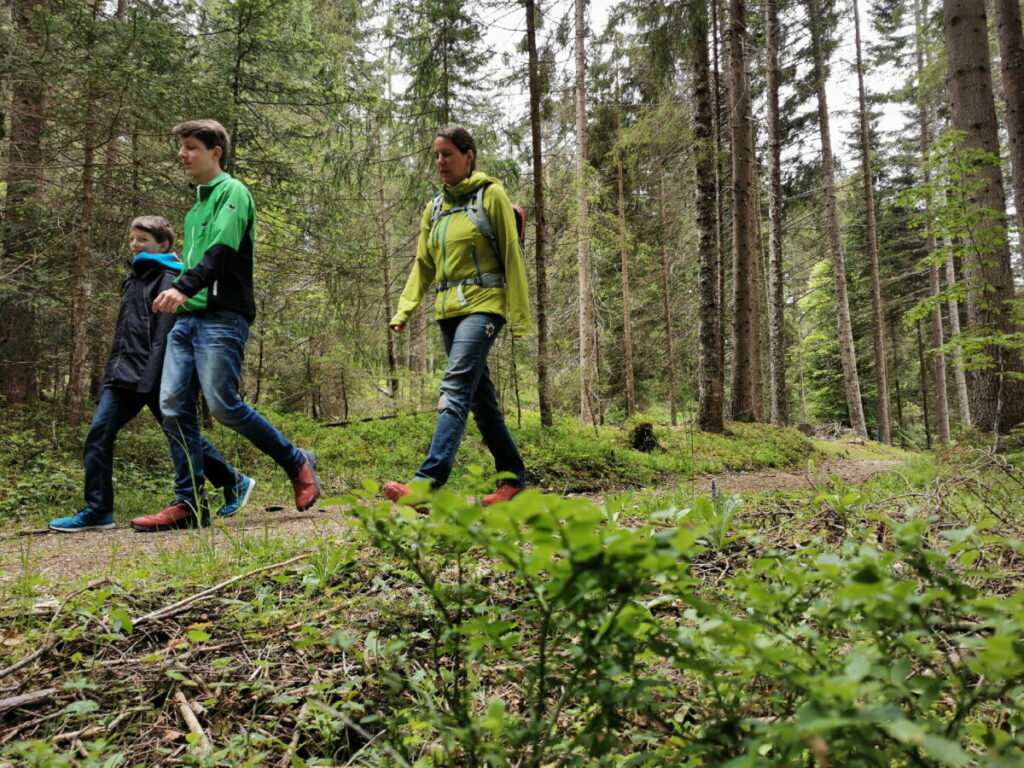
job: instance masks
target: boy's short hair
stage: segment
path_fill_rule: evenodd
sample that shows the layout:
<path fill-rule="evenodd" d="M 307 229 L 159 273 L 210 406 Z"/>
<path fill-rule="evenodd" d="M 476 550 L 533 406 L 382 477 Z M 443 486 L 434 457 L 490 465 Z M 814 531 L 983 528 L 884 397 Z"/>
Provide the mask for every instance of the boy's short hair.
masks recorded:
<path fill-rule="evenodd" d="M 136 217 L 131 223 L 130 229 L 138 229 L 150 233 L 155 238 L 158 243 L 169 242 L 172 248 L 176 238 L 176 234 L 169 222 L 163 216 L 153 215 L 144 215 Z"/>
<path fill-rule="evenodd" d="M 230 139 L 226 130 L 220 123 L 212 119 L 198 119 L 182 122 L 175 126 L 170 133 L 179 140 L 183 137 L 193 136 L 201 141 L 207 149 L 212 149 L 218 146 L 222 148 L 220 163 L 222 169 L 226 169 L 228 163 L 230 147 Z"/>

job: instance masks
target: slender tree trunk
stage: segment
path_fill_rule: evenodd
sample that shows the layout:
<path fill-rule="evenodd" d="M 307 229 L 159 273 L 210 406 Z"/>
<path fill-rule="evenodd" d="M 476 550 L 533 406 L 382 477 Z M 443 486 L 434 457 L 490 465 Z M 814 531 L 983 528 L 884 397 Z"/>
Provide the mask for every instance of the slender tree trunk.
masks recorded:
<path fill-rule="evenodd" d="M 767 331 L 763 319 L 767 314 L 766 258 L 760 212 L 761 208 L 759 188 L 757 182 L 760 176 L 756 156 L 752 165 L 751 221 L 753 228 L 751 271 L 751 351 L 752 399 L 754 418 L 757 422 L 765 422 L 765 359 L 763 351 L 767 343 Z M 756 139 L 752 131 L 751 146 L 756 148 Z"/>
<path fill-rule="evenodd" d="M 744 0 L 730 0 L 730 14 L 728 35 L 729 71 L 730 132 L 732 144 L 733 234 L 733 279 L 734 313 L 732 329 L 733 342 L 731 378 L 732 418 L 739 421 L 755 420 L 752 364 L 754 359 L 753 315 L 756 309 L 753 285 L 755 273 L 753 265 L 754 253 L 753 241 L 754 235 L 752 199 L 753 177 L 753 151 L 750 123 L 752 119 L 749 87 L 746 72 L 746 8 Z"/>
<path fill-rule="evenodd" d="M 921 323 L 919 321 L 915 323 L 917 341 L 919 364 L 919 375 L 922 403 L 922 419 L 926 443 L 926 448 L 930 449 L 932 445 L 930 422 L 929 406 L 926 369 L 924 347 L 921 329 Z"/>
<path fill-rule="evenodd" d="M 950 431 L 945 356 L 941 351 L 944 344 L 941 303 L 937 301 L 931 313 L 931 352 L 933 359 L 936 400 L 936 418 L 937 436 L 941 444 L 948 444 Z M 919 0 L 915 5 L 916 32 L 915 41 L 918 82 L 922 84 L 925 67 L 925 57 L 922 41 L 924 30 L 924 19 L 927 14 L 927 0 Z M 919 100 L 920 146 L 922 160 L 926 159 L 930 150 L 930 118 L 924 88 L 919 86 L 918 92 Z M 930 297 L 937 297 L 940 292 L 939 266 L 934 257 L 936 246 L 934 236 L 930 231 L 926 236 L 926 252 L 928 256 Z M 926 218 L 931 207 L 931 196 L 927 195 L 924 202 Z M 931 184 L 930 172 L 926 166 L 923 179 L 925 185 Z"/>
<path fill-rule="evenodd" d="M 1021 11 L 1019 0 L 993 0 L 997 22 L 1000 52 L 1002 89 L 1006 112 L 1006 124 L 1013 181 L 1013 194 L 1019 236 L 1024 238 L 1024 30 L 1022 30 Z M 1018 255 L 1018 276 L 1024 280 L 1024 240 L 1017 245 L 1021 249 Z"/>
<path fill-rule="evenodd" d="M 853 0 L 856 54 L 856 66 L 858 82 L 860 137 L 862 156 L 862 170 L 864 190 L 867 244 L 872 302 L 872 334 L 876 375 L 879 436 L 883 443 L 891 444 L 891 426 L 890 403 L 884 328 L 884 310 L 879 267 L 879 251 L 869 128 L 869 122 L 864 76 L 858 0 Z"/>
<path fill-rule="evenodd" d="M 841 241 L 830 133 L 830 121 L 825 90 L 825 67 L 821 43 L 820 12 L 817 0 L 808 0 L 814 74 L 816 84 L 826 212 L 826 225 L 832 259 L 832 268 L 837 314 L 837 322 L 846 399 L 851 426 L 857 434 L 867 438 L 867 431 L 864 417 L 847 291 L 845 261 Z"/>
<path fill-rule="evenodd" d="M 723 194 L 725 173 L 725 153 L 723 149 L 722 94 L 720 71 L 720 46 L 719 5 L 722 0 L 709 0 L 711 11 L 711 44 L 712 52 L 711 73 L 712 103 L 712 123 L 714 139 L 715 223 L 716 298 L 719 316 L 715 322 L 718 329 L 715 368 L 721 380 L 716 386 L 721 387 L 723 402 L 723 418 L 731 418 L 731 413 L 725 412 L 730 406 L 725 400 L 725 337 L 726 315 L 725 299 L 726 293 L 726 266 L 725 251 L 728 238 Z"/>
<path fill-rule="evenodd" d="M 971 426 L 970 404 L 961 347 L 957 344 L 953 345 L 953 360 L 954 372 L 957 390 L 960 423 L 965 426 Z M 956 342 L 961 332 L 959 312 L 959 303 L 955 295 L 956 277 L 953 253 L 951 251 L 945 265 L 947 287 L 951 290 L 948 302 L 948 314 L 950 325 L 951 342 Z"/>
<path fill-rule="evenodd" d="M 782 214 L 781 154 L 779 103 L 779 90 L 781 82 L 781 72 L 779 62 L 779 26 L 776 0 L 765 0 L 765 36 L 767 91 L 767 132 L 769 181 L 768 185 L 769 233 L 768 303 L 770 384 L 770 419 L 772 424 L 787 425 L 789 420 L 786 380 L 786 352 L 784 318 L 784 282 Z"/>
<path fill-rule="evenodd" d="M 719 287 L 720 274 L 716 190 L 715 184 L 717 160 L 714 153 L 715 145 L 707 40 L 708 36 L 707 3 L 702 0 L 691 0 L 690 16 L 693 47 L 692 95 L 694 116 L 694 161 L 696 180 L 696 222 L 698 234 L 698 289 L 699 301 L 698 324 L 698 394 L 697 425 L 703 431 L 719 433 L 724 432 L 724 400 L 721 343 L 722 332 Z"/>
<path fill-rule="evenodd" d="M 586 0 L 575 0 L 576 108 L 576 191 L 578 260 L 579 316 L 580 416 L 582 424 L 596 425 L 595 381 L 596 373 L 592 273 L 589 224 L 587 168 L 588 146 L 588 130 L 586 118 L 586 61 L 585 40 L 586 34 L 584 14 Z"/>
<path fill-rule="evenodd" d="M 944 13 L 952 129 L 965 132 L 964 147 L 982 149 L 998 157 L 999 151 L 991 72 L 985 4 L 976 0 L 944 0 Z M 996 215 L 981 223 L 984 232 L 973 244 L 966 269 L 972 285 L 967 296 L 967 313 L 970 330 L 1004 337 L 1021 331 L 1011 320 L 1011 310 L 1014 293 L 1009 244 L 1005 234 L 1006 218 L 1005 194 L 1000 164 L 996 162 L 983 167 L 978 175 L 990 182 L 972 195 L 970 202 L 979 208 L 995 211 Z M 1013 377 L 1023 370 L 1018 350 L 990 344 L 985 350 L 994 364 L 971 372 L 971 410 L 975 425 L 984 431 L 1004 432 L 1024 420 L 1024 385 Z"/>
<path fill-rule="evenodd" d="M 394 313 L 390 268 L 391 257 L 388 238 L 387 219 L 387 205 L 385 196 L 384 163 L 383 157 L 379 155 L 377 165 L 377 224 L 384 291 L 383 297 L 386 317 L 391 318 Z M 385 327 L 386 355 L 389 378 L 389 396 L 394 403 L 398 403 L 400 394 L 399 389 L 398 364 L 395 335 L 390 329 Z"/>
<path fill-rule="evenodd" d="M 623 309 L 623 335 L 624 375 L 626 387 L 627 412 L 630 419 L 635 417 L 637 409 L 636 402 L 632 330 L 628 246 L 625 209 L 624 170 L 621 150 L 616 157 L 617 174 L 618 214 L 621 266 L 621 278 Z M 621 142 L 622 135 L 620 98 L 617 86 L 616 123 L 618 138 Z"/>
<path fill-rule="evenodd" d="M 671 307 L 671 292 L 670 269 L 667 244 L 668 238 L 668 222 L 664 186 L 665 173 L 659 173 L 659 205 L 661 273 L 663 308 L 663 318 L 665 333 L 665 353 L 667 361 L 666 372 L 671 425 L 676 426 L 678 421 L 676 363 L 675 364 L 674 337 Z"/>
<path fill-rule="evenodd" d="M 540 417 L 542 426 L 553 426 L 553 419 L 548 371 L 549 363 L 547 318 L 546 307 L 547 296 L 546 261 L 546 218 L 543 165 L 541 104 L 542 94 L 536 38 L 536 10 L 535 0 L 525 0 L 529 75 L 530 111 L 534 207 L 534 228 L 537 341 L 537 380 Z"/>
<path fill-rule="evenodd" d="M 94 165 L 96 122 L 89 116 L 83 128 L 83 161 L 80 198 L 80 218 L 78 230 L 78 251 L 74 272 L 74 282 L 72 304 L 72 344 L 71 367 L 68 391 L 69 408 L 68 415 L 69 425 L 76 427 L 81 424 L 88 379 L 89 326 L 91 290 L 92 238 L 94 211 Z"/>

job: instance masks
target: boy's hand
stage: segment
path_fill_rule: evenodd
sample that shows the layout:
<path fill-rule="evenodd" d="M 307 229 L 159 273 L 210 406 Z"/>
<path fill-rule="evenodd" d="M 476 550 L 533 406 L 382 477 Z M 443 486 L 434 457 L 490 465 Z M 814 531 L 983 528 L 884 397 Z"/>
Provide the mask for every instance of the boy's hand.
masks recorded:
<path fill-rule="evenodd" d="M 189 297 L 180 291 L 172 287 L 165 290 L 158 295 L 154 301 L 151 309 L 156 312 L 174 313 L 183 304 L 187 301 Z"/>

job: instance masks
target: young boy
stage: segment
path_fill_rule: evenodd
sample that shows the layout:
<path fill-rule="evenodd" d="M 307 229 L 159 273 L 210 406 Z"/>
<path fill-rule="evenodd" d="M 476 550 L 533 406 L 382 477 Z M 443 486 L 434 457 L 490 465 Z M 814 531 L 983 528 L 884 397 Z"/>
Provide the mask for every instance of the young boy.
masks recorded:
<path fill-rule="evenodd" d="M 200 385 L 213 417 L 245 437 L 286 471 L 294 487 L 296 508 L 309 509 L 321 494 L 312 451 L 297 449 L 258 412 L 239 398 L 238 391 L 244 348 L 255 312 L 253 289 L 253 265 L 255 206 L 247 186 L 224 171 L 231 143 L 223 126 L 214 120 L 192 120 L 177 125 L 171 132 L 179 141 L 179 155 L 187 175 L 196 183 L 196 202 L 185 218 L 184 271 L 173 286 L 159 294 L 153 304 L 153 311 L 179 314 L 168 338 L 160 399 L 165 432 L 181 440 L 201 488 L 205 470 L 196 413 L 188 407 Z M 131 521 L 136 530 L 158 530 L 180 526 L 193 512 L 187 503 Z"/>
<path fill-rule="evenodd" d="M 129 244 L 133 259 L 122 287 L 122 298 L 115 332 L 98 403 L 83 449 L 86 507 L 73 516 L 53 520 L 48 524 L 52 530 L 66 532 L 113 529 L 113 451 L 117 432 L 146 406 L 161 424 L 164 418 L 159 408 L 159 392 L 166 340 L 174 319 L 151 311 L 151 304 L 157 295 L 171 285 L 182 269 L 181 263 L 171 251 L 175 235 L 168 222 L 160 216 L 139 216 L 130 225 Z M 214 485 L 224 489 L 225 503 L 217 512 L 222 516 L 231 516 L 245 504 L 256 482 L 236 472 L 205 438 L 201 438 L 201 448 L 209 478 Z M 168 440 L 175 469 L 175 503 L 194 497 L 193 481 L 185 454 L 176 440 Z M 196 403 L 194 398 L 183 406 L 195 410 Z"/>

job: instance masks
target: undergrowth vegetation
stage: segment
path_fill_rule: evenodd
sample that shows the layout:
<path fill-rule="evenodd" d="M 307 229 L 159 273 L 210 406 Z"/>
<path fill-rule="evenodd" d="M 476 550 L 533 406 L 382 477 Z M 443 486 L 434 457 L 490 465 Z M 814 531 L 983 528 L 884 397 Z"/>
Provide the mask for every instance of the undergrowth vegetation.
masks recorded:
<path fill-rule="evenodd" d="M 654 429 L 659 448 L 647 453 L 631 449 L 628 427 L 585 428 L 572 419 L 560 419 L 553 428 L 542 429 L 536 414 L 524 412 L 522 424 L 513 427 L 527 466 L 531 484 L 555 492 L 592 492 L 675 483 L 696 473 L 736 471 L 768 467 L 797 466 L 817 454 L 813 443 L 795 430 L 755 424 L 734 424 L 727 435 L 710 435 L 688 427 Z M 435 421 L 434 414 L 403 415 L 390 419 L 327 427 L 303 416 L 272 414 L 272 421 L 299 444 L 318 453 L 318 470 L 327 493 L 337 495 L 358 488 L 363 481 L 408 480 L 427 452 Z M 0 520 L 38 524 L 81 508 L 81 445 L 87 426 L 76 431 L 56 422 L 4 412 L 5 439 L 0 446 L 0 472 L 12 481 L 0 486 Z M 116 516 L 120 519 L 152 513 L 171 501 L 173 473 L 163 432 L 146 413 L 120 432 L 115 457 Z M 284 472 L 237 434 L 214 423 L 205 431 L 229 461 L 245 474 L 258 478 L 258 500 L 268 504 L 290 503 L 291 490 Z M 491 461 L 475 427 L 471 422 L 450 483 L 456 488 L 468 483 L 468 466 Z"/>
<path fill-rule="evenodd" d="M 373 481 L 336 500 L 354 523 L 343 536 L 298 540 L 242 531 L 218 551 L 205 531 L 175 563 L 161 563 L 167 577 L 155 588 L 145 571 L 116 571 L 65 594 L 61 601 L 39 604 L 31 588 L 8 592 L 0 618 L 6 637 L 0 671 L 0 755 L 16 765 L 212 765 L 517 766 L 718 766 L 759 768 L 801 766 L 1024 766 L 1024 559 L 1020 505 L 1024 476 L 1000 455 L 967 448 L 939 464 L 921 459 L 853 489 L 823 474 L 812 491 L 711 498 L 620 489 L 601 504 L 531 490 L 488 510 L 454 490 L 410 498 L 430 504 L 428 513 L 380 502 Z M 461 483 L 480 494 L 491 484 L 482 468 L 468 466 Z"/>

